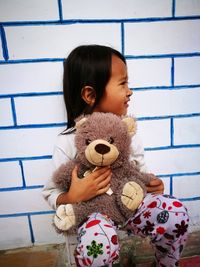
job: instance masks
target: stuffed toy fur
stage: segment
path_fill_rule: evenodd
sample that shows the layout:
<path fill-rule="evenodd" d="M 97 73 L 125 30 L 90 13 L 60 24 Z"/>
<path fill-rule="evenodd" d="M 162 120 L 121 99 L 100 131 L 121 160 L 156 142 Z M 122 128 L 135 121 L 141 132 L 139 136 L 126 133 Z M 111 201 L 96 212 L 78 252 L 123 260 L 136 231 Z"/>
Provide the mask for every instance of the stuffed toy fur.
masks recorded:
<path fill-rule="evenodd" d="M 146 189 L 145 185 L 149 183 L 151 175 L 140 172 L 133 162 L 129 161 L 131 146 L 131 139 L 136 130 L 136 123 L 134 118 L 128 117 L 122 118 L 110 113 L 106 113 L 94 112 L 94 113 L 78 119 L 76 123 L 75 144 L 77 151 L 77 155 L 76 159 L 70 161 L 60 166 L 53 175 L 53 179 L 58 188 L 68 191 L 70 186 L 72 171 L 77 164 L 78 168 L 78 176 L 80 179 L 97 168 L 110 165 L 112 172 L 110 189 L 104 194 L 95 197 L 87 201 L 81 203 L 61 205 L 57 208 L 54 218 L 54 226 L 59 233 L 72 233 L 76 232 L 79 225 L 93 212 L 99 212 L 108 216 L 118 225 L 123 225 L 130 216 L 132 216 L 142 201 L 146 193 Z"/>

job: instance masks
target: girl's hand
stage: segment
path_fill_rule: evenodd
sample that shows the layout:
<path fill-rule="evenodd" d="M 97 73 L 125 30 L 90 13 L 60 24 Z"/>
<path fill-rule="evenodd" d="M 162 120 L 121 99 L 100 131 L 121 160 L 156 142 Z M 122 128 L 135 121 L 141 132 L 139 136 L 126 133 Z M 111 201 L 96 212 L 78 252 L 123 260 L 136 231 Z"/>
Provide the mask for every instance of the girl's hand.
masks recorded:
<path fill-rule="evenodd" d="M 66 202 L 68 203 L 72 203 L 84 201 L 88 200 L 98 195 L 105 193 L 109 188 L 110 187 L 111 171 L 110 167 L 105 167 L 99 168 L 87 176 L 81 179 L 79 178 L 78 177 L 77 173 L 78 167 L 75 167 L 73 171 L 72 172 L 72 179 L 70 188 L 68 192 L 67 191 L 68 197 L 70 202 Z"/>
<path fill-rule="evenodd" d="M 151 173 L 152 177 L 152 178 L 149 183 L 146 187 L 147 188 L 147 192 L 150 193 L 163 194 L 164 192 L 164 185 L 163 181 L 152 174 Z"/>

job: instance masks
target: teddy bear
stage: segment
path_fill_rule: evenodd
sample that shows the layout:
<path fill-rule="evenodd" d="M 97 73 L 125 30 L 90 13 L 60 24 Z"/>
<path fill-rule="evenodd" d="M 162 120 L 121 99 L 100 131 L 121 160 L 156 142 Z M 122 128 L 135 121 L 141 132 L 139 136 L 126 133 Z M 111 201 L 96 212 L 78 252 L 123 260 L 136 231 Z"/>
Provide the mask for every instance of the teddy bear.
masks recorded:
<path fill-rule="evenodd" d="M 77 155 L 75 159 L 69 161 L 65 164 L 61 165 L 53 174 L 53 180 L 58 188 L 68 191 L 70 186 L 72 170 L 78 165 L 78 176 L 80 179 L 99 168 L 103 166 L 110 166 L 112 173 L 110 184 L 110 189 L 105 193 L 97 196 L 89 200 L 74 204 L 59 205 L 57 209 L 53 221 L 54 226 L 59 233 L 75 233 L 80 225 L 88 216 L 94 212 L 99 212 L 106 215 L 114 221 L 118 226 L 122 226 L 134 213 L 143 200 L 146 193 L 146 186 L 149 182 L 151 178 L 149 174 L 141 172 L 138 168 L 135 163 L 129 160 L 131 151 L 131 141 L 133 136 L 136 132 L 136 120 L 132 117 L 122 117 L 109 113 L 95 112 L 91 114 L 81 117 L 76 121 L 75 144 L 77 151 Z"/>

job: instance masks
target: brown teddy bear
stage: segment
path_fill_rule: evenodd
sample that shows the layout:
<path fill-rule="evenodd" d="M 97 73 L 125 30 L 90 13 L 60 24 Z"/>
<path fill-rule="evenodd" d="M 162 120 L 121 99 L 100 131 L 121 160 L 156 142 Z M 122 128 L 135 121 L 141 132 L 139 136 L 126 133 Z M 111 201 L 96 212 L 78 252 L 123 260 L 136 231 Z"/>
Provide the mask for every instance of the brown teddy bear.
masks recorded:
<path fill-rule="evenodd" d="M 75 145 L 77 149 L 77 157 L 74 159 L 60 166 L 55 172 L 53 176 L 53 180 L 58 187 L 67 191 L 69 190 L 72 171 L 77 164 L 78 168 L 78 177 L 81 178 L 98 168 L 109 165 L 112 170 L 112 175 L 110 184 L 110 188 L 107 193 L 95 197 L 87 201 L 81 203 L 61 205 L 57 208 L 54 218 L 54 224 L 58 232 L 67 233 L 74 233 L 77 229 L 81 222 L 85 220 L 87 216 L 94 212 L 99 212 L 108 216 L 118 225 L 123 225 L 130 216 L 131 216 L 141 203 L 146 193 L 146 189 L 145 184 L 149 183 L 151 176 L 145 173 L 140 172 L 133 162 L 129 160 L 131 148 L 131 139 L 136 130 L 136 123 L 134 119 L 130 117 L 126 117 L 122 118 L 110 113 L 105 113 L 95 112 L 92 114 L 81 118 L 76 122 Z"/>

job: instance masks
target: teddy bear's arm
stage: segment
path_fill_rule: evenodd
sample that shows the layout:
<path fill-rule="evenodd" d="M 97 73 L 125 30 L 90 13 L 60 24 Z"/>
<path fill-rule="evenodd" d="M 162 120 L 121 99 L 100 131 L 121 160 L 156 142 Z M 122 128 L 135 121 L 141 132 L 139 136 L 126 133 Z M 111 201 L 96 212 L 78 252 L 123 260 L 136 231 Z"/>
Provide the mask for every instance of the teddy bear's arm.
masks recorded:
<path fill-rule="evenodd" d="M 69 190 L 71 183 L 71 178 L 72 172 L 75 166 L 76 166 L 76 162 L 74 161 L 70 161 L 66 163 L 61 165 L 53 174 L 53 180 L 57 187 L 63 190 L 63 189 L 67 191 Z"/>
<path fill-rule="evenodd" d="M 130 168 L 131 176 L 135 178 L 133 179 L 137 179 L 137 182 L 138 180 L 140 185 L 141 183 L 145 185 L 148 185 L 151 179 L 152 179 L 152 175 L 148 173 L 142 172 L 140 171 L 138 167 L 136 167 L 131 161 L 130 166 Z"/>

